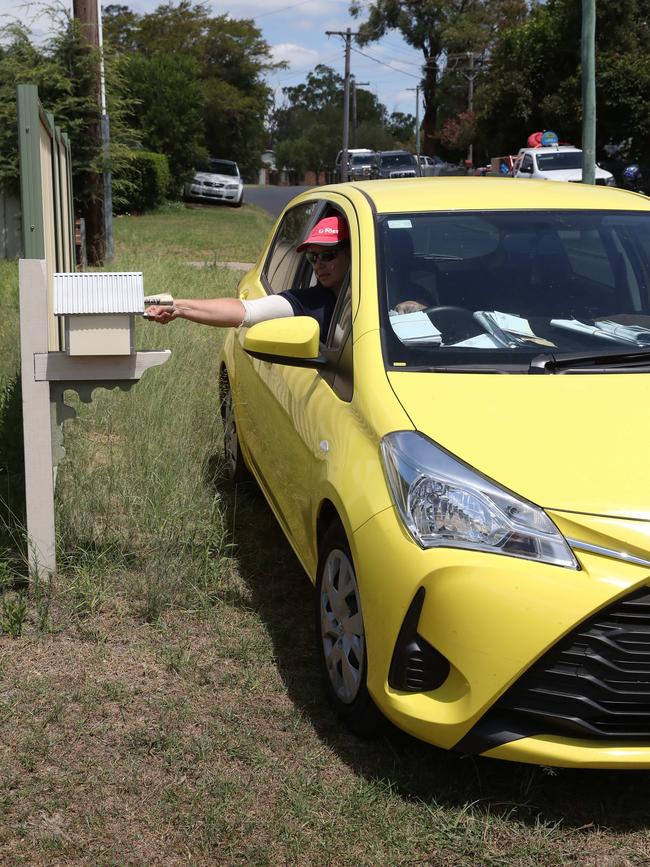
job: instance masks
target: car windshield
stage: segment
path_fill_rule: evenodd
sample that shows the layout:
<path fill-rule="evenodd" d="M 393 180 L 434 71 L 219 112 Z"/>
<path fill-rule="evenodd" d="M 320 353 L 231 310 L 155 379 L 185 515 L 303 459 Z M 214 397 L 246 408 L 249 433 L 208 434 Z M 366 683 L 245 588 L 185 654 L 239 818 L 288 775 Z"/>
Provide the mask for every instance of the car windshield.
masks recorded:
<path fill-rule="evenodd" d="M 352 165 L 360 165 L 369 164 L 371 160 L 372 154 L 366 155 L 357 155 L 352 157 Z"/>
<path fill-rule="evenodd" d="M 209 161 L 209 171 L 216 174 L 220 174 L 229 176 L 238 177 L 239 175 L 237 164 L 229 161 L 213 159 Z"/>
<path fill-rule="evenodd" d="M 381 166 L 384 167 L 413 166 L 415 162 L 415 156 L 408 154 L 392 154 L 390 155 L 383 155 L 381 158 Z"/>
<path fill-rule="evenodd" d="M 573 151 L 569 152 L 557 152 L 546 154 L 536 154 L 538 169 L 541 171 L 553 171 L 577 169 L 582 169 L 582 151 Z"/>
<path fill-rule="evenodd" d="M 498 369 L 527 367 L 533 357 L 543 354 L 641 351 L 650 348 L 650 214 L 639 212 L 530 212 L 428 213 L 390 215 L 378 217 L 382 323 L 386 362 L 397 367 L 450 367 L 479 364 Z"/>

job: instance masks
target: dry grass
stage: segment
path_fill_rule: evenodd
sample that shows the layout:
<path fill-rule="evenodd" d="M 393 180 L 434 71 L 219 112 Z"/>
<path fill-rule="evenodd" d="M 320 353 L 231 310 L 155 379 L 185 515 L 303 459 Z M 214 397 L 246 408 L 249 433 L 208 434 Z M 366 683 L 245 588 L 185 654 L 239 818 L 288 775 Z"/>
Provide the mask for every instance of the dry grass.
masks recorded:
<path fill-rule="evenodd" d="M 139 345 L 173 345 L 174 360 L 148 375 L 133 393 L 100 392 L 67 431 L 68 460 L 59 467 L 60 573 L 54 586 L 6 589 L 2 603 L 29 602 L 14 638 L 6 627 L 9 608 L 0 610 L 0 832 L 0 865 L 17 865 L 289 865 L 299 867 L 425 865 L 433 867 L 511 867 L 569 865 L 623 867 L 650 863 L 647 806 L 648 773 L 558 771 L 457 756 L 426 746 L 390 728 L 372 743 L 358 740 L 341 729 L 323 702 L 313 644 L 312 590 L 257 489 L 250 483 L 231 491 L 217 473 L 220 433 L 213 391 L 218 335 L 180 322 L 167 331 L 142 322 Z M 187 293 L 234 292 L 236 275 L 185 266 L 142 238 L 171 237 L 164 215 L 119 220 L 119 268 L 144 268 L 146 279 L 161 290 L 182 284 Z M 181 260 L 195 257 L 194 241 L 184 246 L 182 231 L 214 233 L 226 214 L 239 221 L 242 212 L 192 209 L 188 224 L 175 211 L 173 232 Z M 235 258 L 252 258 L 263 233 L 251 231 Z"/>

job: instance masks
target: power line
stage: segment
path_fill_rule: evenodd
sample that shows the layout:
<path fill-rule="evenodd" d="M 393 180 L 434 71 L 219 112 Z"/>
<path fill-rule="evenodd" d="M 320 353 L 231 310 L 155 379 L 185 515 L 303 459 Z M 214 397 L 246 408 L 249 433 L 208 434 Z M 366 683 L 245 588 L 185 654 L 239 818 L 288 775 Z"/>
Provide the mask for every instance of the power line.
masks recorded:
<path fill-rule="evenodd" d="M 389 48 L 392 52 L 396 52 L 405 56 L 408 56 L 412 58 L 414 54 L 420 54 L 419 50 L 411 47 L 410 51 L 403 45 L 401 46 L 385 40 L 381 40 L 381 46 L 385 46 Z"/>
<path fill-rule="evenodd" d="M 258 14 L 254 17 L 257 19 L 271 15 L 278 14 L 312 2 L 312 0 L 298 0 L 300 1 L 265 13 Z"/>
<path fill-rule="evenodd" d="M 412 66 L 418 68 L 422 68 L 422 62 L 418 62 L 408 61 L 403 60 L 398 57 L 390 57 L 392 56 L 385 57 L 383 61 L 379 61 L 371 55 L 365 55 L 378 62 L 393 61 L 400 64 L 408 66 Z"/>
<path fill-rule="evenodd" d="M 311 71 L 318 65 L 326 65 L 330 62 L 344 57 L 344 52 L 343 55 L 340 51 L 335 54 L 321 59 L 316 63 L 308 63 L 293 69 L 289 72 L 282 70 L 275 69 L 270 71 L 267 75 L 287 77 L 306 74 L 304 73 Z"/>
<path fill-rule="evenodd" d="M 366 53 L 355 48 L 352 48 L 351 50 L 383 66 L 385 66 L 393 71 L 421 80 L 422 76 L 407 72 L 377 59 Z"/>

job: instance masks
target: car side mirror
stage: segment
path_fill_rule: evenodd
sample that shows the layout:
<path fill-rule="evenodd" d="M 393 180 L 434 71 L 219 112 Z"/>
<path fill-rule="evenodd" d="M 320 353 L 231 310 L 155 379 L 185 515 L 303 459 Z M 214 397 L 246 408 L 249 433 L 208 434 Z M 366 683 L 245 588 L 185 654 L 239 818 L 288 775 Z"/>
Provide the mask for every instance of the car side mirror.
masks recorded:
<path fill-rule="evenodd" d="M 305 316 L 272 319 L 251 326 L 244 337 L 243 347 L 246 353 L 259 360 L 299 367 L 318 368 L 325 366 L 328 362 L 319 352 L 319 341 L 320 331 L 318 323 L 314 318 Z"/>

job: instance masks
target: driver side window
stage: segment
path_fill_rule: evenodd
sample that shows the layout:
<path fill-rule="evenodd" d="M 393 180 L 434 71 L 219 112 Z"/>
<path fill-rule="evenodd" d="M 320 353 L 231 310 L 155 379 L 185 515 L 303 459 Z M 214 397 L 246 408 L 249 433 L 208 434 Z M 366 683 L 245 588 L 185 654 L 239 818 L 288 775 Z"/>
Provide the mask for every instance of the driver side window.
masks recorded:
<path fill-rule="evenodd" d="M 529 154 L 525 154 L 523 158 L 520 170 L 522 173 L 531 174 L 533 173 L 533 159 Z"/>
<path fill-rule="evenodd" d="M 319 202 L 309 202 L 295 207 L 286 214 L 278 230 L 262 273 L 262 277 L 267 289 L 274 294 L 293 288 L 305 257 L 296 251 L 296 247 L 308 233 L 309 229 L 314 222 L 319 211 Z"/>

